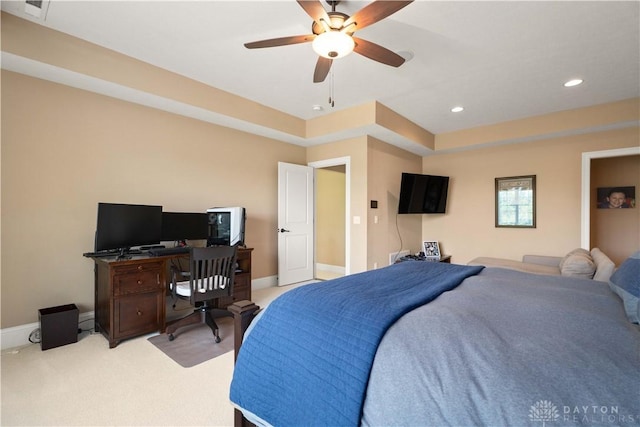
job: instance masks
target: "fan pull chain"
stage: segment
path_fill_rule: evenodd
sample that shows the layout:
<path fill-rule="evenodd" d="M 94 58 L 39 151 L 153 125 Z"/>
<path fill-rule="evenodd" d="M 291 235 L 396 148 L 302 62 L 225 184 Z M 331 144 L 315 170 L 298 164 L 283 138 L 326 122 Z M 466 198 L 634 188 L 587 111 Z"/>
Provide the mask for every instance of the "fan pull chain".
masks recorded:
<path fill-rule="evenodd" d="M 334 86 L 334 77 L 333 70 L 331 70 L 330 83 L 330 93 L 328 101 L 332 108 L 335 106 Z"/>

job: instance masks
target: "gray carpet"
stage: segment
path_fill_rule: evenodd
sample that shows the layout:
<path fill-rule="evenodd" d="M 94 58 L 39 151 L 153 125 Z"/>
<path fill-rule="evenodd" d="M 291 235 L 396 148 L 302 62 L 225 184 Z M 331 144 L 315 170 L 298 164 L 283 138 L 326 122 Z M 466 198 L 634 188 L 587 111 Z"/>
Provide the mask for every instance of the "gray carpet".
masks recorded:
<path fill-rule="evenodd" d="M 219 334 L 222 339 L 220 343 L 215 343 L 213 334 L 210 328 L 205 324 L 192 325 L 184 327 L 174 333 L 175 339 L 170 342 L 167 334 L 161 334 L 149 338 L 148 341 L 180 365 L 186 368 L 194 366 L 233 350 L 234 345 L 233 324 L 233 319 L 229 317 L 215 319 L 219 329 Z"/>

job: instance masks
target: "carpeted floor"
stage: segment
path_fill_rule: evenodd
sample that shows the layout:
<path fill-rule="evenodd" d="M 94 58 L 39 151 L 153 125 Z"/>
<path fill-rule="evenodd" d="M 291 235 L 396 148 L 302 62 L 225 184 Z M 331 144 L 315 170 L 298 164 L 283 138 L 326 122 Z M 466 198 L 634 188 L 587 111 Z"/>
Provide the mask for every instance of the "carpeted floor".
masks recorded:
<path fill-rule="evenodd" d="M 187 369 L 182 367 L 149 342 L 149 335 L 122 341 L 116 348 L 109 349 L 108 342 L 102 335 L 84 332 L 76 343 L 44 351 L 36 344 L 3 351 L 0 357 L 0 388 L 1 392 L 0 425 L 7 426 L 233 426 L 233 407 L 227 398 L 233 371 L 233 352 L 228 352 Z M 257 290 L 253 291 L 253 301 L 265 308 L 278 295 L 298 285 Z M 172 312 L 169 305 L 166 318 L 185 316 L 185 311 Z"/>

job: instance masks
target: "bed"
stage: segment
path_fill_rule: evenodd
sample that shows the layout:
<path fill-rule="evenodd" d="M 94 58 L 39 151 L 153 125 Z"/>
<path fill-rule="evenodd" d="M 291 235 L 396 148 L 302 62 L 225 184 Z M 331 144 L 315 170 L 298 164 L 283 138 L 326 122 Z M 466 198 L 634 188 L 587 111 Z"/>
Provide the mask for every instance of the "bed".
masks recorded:
<path fill-rule="evenodd" d="M 640 275 L 640 252 L 627 260 L 611 278 L 611 284 L 586 279 L 537 275 L 506 269 L 411 261 L 326 282 L 303 286 L 285 293 L 256 316 L 239 348 L 229 397 L 237 409 L 236 425 L 249 421 L 258 425 L 470 426 L 559 425 L 640 425 L 640 338 L 638 298 Z M 244 301 L 231 308 L 235 315 L 238 345 L 258 307 Z"/>

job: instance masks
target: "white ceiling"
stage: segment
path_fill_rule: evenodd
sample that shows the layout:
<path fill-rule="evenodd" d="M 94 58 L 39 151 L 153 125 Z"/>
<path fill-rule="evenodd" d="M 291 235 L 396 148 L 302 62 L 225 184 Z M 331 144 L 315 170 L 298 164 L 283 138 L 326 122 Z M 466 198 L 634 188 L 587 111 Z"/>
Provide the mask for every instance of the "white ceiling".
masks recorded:
<path fill-rule="evenodd" d="M 501 1 L 497 2 L 416 1 L 389 17 L 355 34 L 397 52 L 411 52 L 414 58 L 396 69 L 354 54 L 333 62 L 334 109 L 328 103 L 332 77 L 319 85 L 311 82 L 317 56 L 309 43 L 248 51 L 242 43 L 270 38 L 311 33 L 311 19 L 295 1 L 45 1 L 45 15 L 38 20 L 24 14 L 24 1 L 3 1 L 2 10 L 136 58 L 304 119 L 377 100 L 430 132 L 436 134 L 640 96 L 640 2 L 593 1 L 589 2 L 564 1 L 542 2 Z M 350 15 L 370 2 L 344 1 L 336 9 Z M 574 78 L 585 79 L 583 84 L 573 88 L 563 88 L 563 82 Z M 462 113 L 451 113 L 450 108 L 458 105 L 465 106 Z M 323 112 L 312 111 L 312 105 L 322 105 Z"/>

